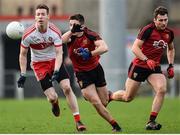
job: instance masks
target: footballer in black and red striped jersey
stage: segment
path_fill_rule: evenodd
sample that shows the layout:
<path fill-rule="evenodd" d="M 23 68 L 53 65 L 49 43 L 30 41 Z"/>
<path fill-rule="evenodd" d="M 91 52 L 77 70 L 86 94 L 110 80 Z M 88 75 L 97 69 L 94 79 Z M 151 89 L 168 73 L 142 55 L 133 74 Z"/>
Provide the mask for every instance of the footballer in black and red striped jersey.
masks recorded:
<path fill-rule="evenodd" d="M 167 58 L 169 65 L 167 69 L 168 78 L 174 78 L 174 69 L 173 65 L 174 63 L 175 51 L 173 42 L 174 36 L 173 31 L 167 27 L 168 21 L 168 10 L 162 6 L 158 6 L 154 11 L 154 15 L 153 22 L 143 27 L 140 31 L 132 47 L 132 51 L 135 55 L 135 57 L 132 61 L 129 67 L 128 73 L 128 77 L 125 84 L 125 90 L 119 90 L 115 92 L 110 94 L 110 100 L 117 100 L 121 101 L 128 102 L 133 100 L 142 82 L 146 80 L 152 87 L 155 94 L 151 110 L 150 116 L 145 128 L 147 130 L 161 130 L 162 125 L 156 122 L 156 118 L 158 115 L 162 106 L 166 92 L 167 88 L 167 84 L 166 79 L 164 74 L 162 74 L 161 68 L 160 61 L 165 50 L 167 51 Z"/>
<path fill-rule="evenodd" d="M 79 86 L 80 86 L 82 94 L 86 100 L 88 100 L 96 109 L 98 113 L 102 117 L 109 123 L 110 123 L 113 129 L 113 131 L 120 132 L 121 130 L 120 126 L 118 124 L 111 115 L 105 106 L 106 106 L 109 100 L 107 87 L 106 86 L 106 82 L 105 78 L 104 71 L 99 61 L 100 57 L 103 53 L 107 52 L 108 50 L 107 44 L 105 42 L 97 33 L 92 31 L 86 27 L 85 27 L 84 23 L 85 21 L 83 15 L 79 14 L 76 14 L 71 16 L 69 21 L 70 29 L 69 31 L 62 35 L 63 42 L 67 43 L 68 48 L 69 56 L 72 62 Z"/>

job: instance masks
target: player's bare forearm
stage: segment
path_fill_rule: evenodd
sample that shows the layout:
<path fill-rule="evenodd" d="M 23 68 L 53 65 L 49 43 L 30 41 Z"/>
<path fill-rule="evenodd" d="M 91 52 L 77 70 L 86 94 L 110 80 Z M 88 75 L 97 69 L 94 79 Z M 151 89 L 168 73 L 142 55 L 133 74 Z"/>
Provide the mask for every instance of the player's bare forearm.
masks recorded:
<path fill-rule="evenodd" d="M 108 51 L 108 47 L 104 40 L 97 40 L 99 41 L 95 41 L 96 49 L 92 51 L 91 52 L 92 56 L 101 55 L 107 52 Z"/>
<path fill-rule="evenodd" d="M 21 73 L 26 73 L 27 63 L 27 55 L 28 49 L 26 49 L 22 47 L 21 48 L 19 58 L 19 62 Z"/>
<path fill-rule="evenodd" d="M 19 60 L 19 62 L 21 73 L 26 73 L 27 61 L 27 57 L 26 56 L 20 55 Z"/>
<path fill-rule="evenodd" d="M 146 60 L 147 58 L 143 53 L 141 50 L 141 47 L 143 43 L 144 42 L 138 39 L 136 39 L 132 47 L 132 51 L 135 55 L 137 57 L 141 60 Z"/>
<path fill-rule="evenodd" d="M 167 57 L 169 64 L 173 64 L 174 62 L 175 53 L 175 49 L 174 48 L 170 50 L 168 48 L 167 53 Z"/>
<path fill-rule="evenodd" d="M 69 42 L 71 35 L 72 37 L 72 32 L 70 31 L 68 31 L 62 35 L 62 39 L 63 43 L 65 43 Z"/>
<path fill-rule="evenodd" d="M 60 68 L 62 63 L 62 59 L 63 55 L 62 46 L 61 47 L 57 47 L 55 48 L 56 52 L 56 57 L 55 64 L 54 71 L 58 71 Z"/>
<path fill-rule="evenodd" d="M 167 53 L 167 57 L 169 64 L 173 64 L 174 63 L 175 51 L 173 42 L 169 44 L 168 43 Z"/>

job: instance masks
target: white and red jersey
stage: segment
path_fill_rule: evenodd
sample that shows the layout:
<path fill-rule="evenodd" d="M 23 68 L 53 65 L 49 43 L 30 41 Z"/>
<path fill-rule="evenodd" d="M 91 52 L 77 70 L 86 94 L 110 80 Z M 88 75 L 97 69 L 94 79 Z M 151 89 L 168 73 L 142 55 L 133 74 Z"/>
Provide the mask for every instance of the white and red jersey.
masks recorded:
<path fill-rule="evenodd" d="M 62 45 L 61 32 L 54 24 L 50 23 L 49 22 L 47 29 L 48 30 L 44 33 L 40 33 L 36 25 L 34 24 L 28 28 L 26 30 L 23 35 L 21 43 L 21 46 L 25 48 L 30 48 L 31 52 L 31 61 L 34 62 L 48 61 L 54 59 L 55 59 L 56 55 L 55 51 L 55 47 L 58 47 Z"/>

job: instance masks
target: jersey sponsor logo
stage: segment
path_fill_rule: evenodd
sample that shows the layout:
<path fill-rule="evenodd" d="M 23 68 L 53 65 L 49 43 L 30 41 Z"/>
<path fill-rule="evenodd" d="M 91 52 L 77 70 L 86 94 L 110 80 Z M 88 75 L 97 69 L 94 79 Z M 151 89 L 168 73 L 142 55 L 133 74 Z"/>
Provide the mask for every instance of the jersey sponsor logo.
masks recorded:
<path fill-rule="evenodd" d="M 54 43 L 40 43 L 36 44 L 30 44 L 30 47 L 37 50 L 45 49 L 46 48 L 54 45 Z"/>
<path fill-rule="evenodd" d="M 31 36 L 32 42 L 33 40 L 36 44 L 37 43 L 41 42 L 41 38 L 40 40 L 39 38 L 35 36 Z"/>
<path fill-rule="evenodd" d="M 154 41 L 153 46 L 156 48 L 163 48 L 163 49 L 167 47 L 167 43 L 163 40 L 158 40 L 160 41 Z"/>
<path fill-rule="evenodd" d="M 42 37 L 42 39 L 37 37 L 38 36 L 31 36 L 31 38 L 33 42 L 34 43 L 30 44 L 30 46 L 31 48 L 39 50 L 44 49 L 48 47 L 53 45 L 55 43 L 51 42 L 53 41 L 53 39 L 50 35 L 48 38 L 48 42 L 45 38 L 46 37 Z"/>
<path fill-rule="evenodd" d="M 53 38 L 50 36 L 47 38 L 48 40 L 46 40 L 46 37 L 42 37 L 42 39 L 37 37 L 37 36 L 31 36 L 32 41 L 34 41 L 34 43 L 41 43 L 43 41 L 45 44 L 46 42 L 52 42 L 53 40 Z M 42 39 L 43 39 L 43 40 Z"/>

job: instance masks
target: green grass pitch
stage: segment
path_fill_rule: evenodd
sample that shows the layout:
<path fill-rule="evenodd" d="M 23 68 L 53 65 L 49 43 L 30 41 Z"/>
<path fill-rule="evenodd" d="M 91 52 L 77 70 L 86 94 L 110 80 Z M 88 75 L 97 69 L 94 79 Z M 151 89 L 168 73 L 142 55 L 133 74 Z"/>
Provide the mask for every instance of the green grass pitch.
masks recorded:
<path fill-rule="evenodd" d="M 8 133 L 10 134 L 17 133 L 30 133 L 34 134 L 38 133 L 41 134 L 45 133 L 50 134 L 65 134 L 70 133 L 74 134 L 78 133 L 75 128 L 75 125 L 73 117 L 64 98 L 60 98 L 61 116 L 57 118 L 52 115 L 51 111 L 51 107 L 45 98 L 43 99 L 26 99 L 23 101 L 8 99 L 0 100 L 0 134 Z M 180 98 L 166 98 L 164 104 L 160 113 L 157 120 L 159 122 L 163 125 L 162 129 L 159 131 L 147 131 L 144 129 L 147 121 L 149 117 L 150 110 L 151 108 L 152 98 L 144 97 L 144 98 L 138 96 L 135 100 L 129 103 L 117 102 L 113 101 L 107 107 L 113 116 L 118 122 L 121 126 L 123 130 L 122 134 L 132 134 L 136 133 L 141 134 L 155 134 L 163 134 L 161 133 L 172 134 L 174 133 L 179 134 L 180 132 Z M 95 109 L 86 101 L 82 98 L 83 99 L 78 99 L 82 121 L 87 125 L 87 131 L 83 133 L 111 134 L 112 133 L 110 125 L 96 113 Z"/>

